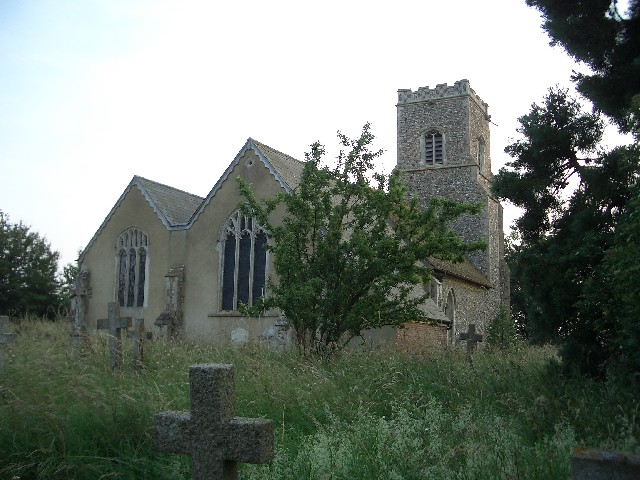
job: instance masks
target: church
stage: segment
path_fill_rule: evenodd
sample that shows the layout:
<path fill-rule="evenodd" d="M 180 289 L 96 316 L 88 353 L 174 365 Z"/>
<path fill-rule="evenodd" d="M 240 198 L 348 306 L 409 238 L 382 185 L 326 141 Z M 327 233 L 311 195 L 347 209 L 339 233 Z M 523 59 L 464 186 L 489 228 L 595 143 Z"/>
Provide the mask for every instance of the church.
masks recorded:
<path fill-rule="evenodd" d="M 121 317 L 143 318 L 147 330 L 160 337 L 207 341 L 220 345 L 253 343 L 286 336 L 286 318 L 276 312 L 256 318 L 243 316 L 238 310 L 239 303 L 252 304 L 262 295 L 268 295 L 268 281 L 273 270 L 273 260 L 265 247 L 268 237 L 256 220 L 242 215 L 237 206 L 243 200 L 235 178 L 240 177 L 251 185 L 257 198 L 267 198 L 296 188 L 304 163 L 259 141 L 249 138 L 205 198 L 134 175 L 80 256 L 71 320 L 79 330 L 95 331 L 98 319 L 106 316 L 109 302 L 118 304 Z M 436 259 L 425 259 L 434 272 L 430 284 L 422 286 L 431 294 L 424 308 L 432 323 L 410 323 L 401 328 L 389 327 L 362 333 L 362 342 L 373 348 L 383 346 L 403 351 L 421 351 L 453 344 L 460 333 L 473 323 L 481 333 L 502 304 L 509 304 L 508 270 L 505 263 L 501 204 L 491 195 L 490 122 L 487 105 L 471 88 L 467 79 L 454 84 L 398 91 L 397 116 L 397 164 L 411 195 L 426 203 L 431 196 L 483 204 L 481 215 L 461 217 L 452 227 L 466 241 L 484 238 L 488 249 L 469 256 L 463 263 L 453 264 Z"/>

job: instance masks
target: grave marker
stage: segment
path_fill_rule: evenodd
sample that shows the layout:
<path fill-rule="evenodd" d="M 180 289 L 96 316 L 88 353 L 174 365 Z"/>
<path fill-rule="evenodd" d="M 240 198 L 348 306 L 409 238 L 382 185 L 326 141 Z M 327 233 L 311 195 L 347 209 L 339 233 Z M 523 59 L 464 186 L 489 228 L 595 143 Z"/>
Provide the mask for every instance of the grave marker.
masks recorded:
<path fill-rule="evenodd" d="M 144 319 L 139 318 L 134 320 L 133 330 L 131 333 L 133 340 L 133 366 L 135 370 L 143 369 L 144 344 L 145 336 Z"/>
<path fill-rule="evenodd" d="M 113 301 L 108 304 L 108 319 L 99 319 L 97 322 L 97 329 L 109 330 L 109 351 L 110 365 L 111 369 L 118 369 L 122 368 L 122 336 L 121 332 L 123 328 L 130 328 L 132 321 L 130 317 L 120 318 L 120 314 L 119 305 Z"/>
<path fill-rule="evenodd" d="M 252 463 L 264 463 L 274 458 L 274 428 L 271 420 L 235 417 L 235 398 L 233 365 L 202 364 L 191 366 L 189 370 L 191 413 L 181 412 L 165 412 L 155 415 L 155 446 L 160 451 L 185 454 L 192 456 L 193 480 L 237 480 L 237 462 Z"/>
<path fill-rule="evenodd" d="M 467 332 L 461 332 L 459 336 L 460 340 L 465 341 L 466 339 L 466 347 L 467 361 L 471 363 L 471 357 L 472 353 L 476 346 L 478 342 L 482 342 L 483 338 L 483 334 L 476 333 L 475 328 L 475 324 L 469 324 Z"/>
<path fill-rule="evenodd" d="M 5 346 L 15 342 L 16 334 L 9 332 L 9 316 L 0 316 L 0 368 L 4 367 Z"/>
<path fill-rule="evenodd" d="M 601 450 L 579 448 L 572 451 L 572 480 L 630 480 L 640 478 L 640 455 L 627 452 L 610 452 Z"/>

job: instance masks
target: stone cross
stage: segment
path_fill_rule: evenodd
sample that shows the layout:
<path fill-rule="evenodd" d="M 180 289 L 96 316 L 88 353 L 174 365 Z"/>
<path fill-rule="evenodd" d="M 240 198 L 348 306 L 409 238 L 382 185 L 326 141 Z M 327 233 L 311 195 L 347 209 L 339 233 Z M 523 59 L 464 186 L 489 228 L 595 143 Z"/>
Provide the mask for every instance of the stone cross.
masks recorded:
<path fill-rule="evenodd" d="M 572 480 L 632 480 L 640 478 L 640 454 L 628 452 L 612 452 L 594 449 L 577 448 L 573 450 L 571 459 L 572 465 Z"/>
<path fill-rule="evenodd" d="M 483 334 L 476 333 L 475 328 L 475 324 L 469 324 L 467 332 L 461 332 L 459 336 L 460 340 L 466 340 L 466 346 L 467 360 L 471 363 L 471 357 L 472 353 L 476 346 L 478 342 L 482 342 L 483 338 Z"/>
<path fill-rule="evenodd" d="M 121 329 L 131 327 L 132 321 L 130 317 L 120 318 L 119 305 L 113 301 L 108 304 L 108 319 L 99 319 L 97 322 L 97 329 L 109 330 L 109 349 L 110 365 L 111 369 L 117 369 L 122 368 L 122 342 Z"/>
<path fill-rule="evenodd" d="M 264 463 L 274 458 L 274 428 L 271 420 L 235 417 L 235 398 L 233 365 L 201 364 L 189 367 L 191 413 L 181 412 L 165 412 L 155 415 L 155 446 L 160 451 L 185 454 L 192 456 L 192 479 L 197 480 L 237 480 L 237 462 L 252 463 Z"/>
<path fill-rule="evenodd" d="M 0 368 L 4 367 L 4 346 L 15 342 L 16 334 L 8 332 L 9 326 L 9 317 L 5 316 L 0 316 Z"/>
<path fill-rule="evenodd" d="M 144 319 L 139 318 L 134 320 L 133 326 L 133 330 L 131 333 L 133 340 L 133 366 L 135 370 L 139 370 L 143 368 L 144 345 L 145 335 L 144 323 Z"/>

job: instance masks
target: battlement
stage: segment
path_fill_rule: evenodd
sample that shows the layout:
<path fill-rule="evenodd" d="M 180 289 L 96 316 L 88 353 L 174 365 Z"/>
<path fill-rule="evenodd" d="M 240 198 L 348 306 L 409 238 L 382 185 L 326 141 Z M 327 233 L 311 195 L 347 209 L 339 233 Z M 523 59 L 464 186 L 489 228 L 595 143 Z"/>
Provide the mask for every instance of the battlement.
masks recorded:
<path fill-rule="evenodd" d="M 449 86 L 446 84 L 438 84 L 435 88 L 425 87 L 421 87 L 416 91 L 409 89 L 398 89 L 398 105 L 421 102 L 427 100 L 454 97 L 468 95 L 487 113 L 488 111 L 488 106 L 475 92 L 471 87 L 468 79 L 463 79 L 455 82 L 453 86 Z"/>

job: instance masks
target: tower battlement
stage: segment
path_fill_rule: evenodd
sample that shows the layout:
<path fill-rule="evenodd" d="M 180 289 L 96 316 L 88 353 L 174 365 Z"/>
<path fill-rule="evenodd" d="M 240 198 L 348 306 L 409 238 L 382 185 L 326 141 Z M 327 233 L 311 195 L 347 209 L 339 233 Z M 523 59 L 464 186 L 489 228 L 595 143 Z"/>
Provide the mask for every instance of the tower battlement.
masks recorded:
<path fill-rule="evenodd" d="M 437 99 L 469 95 L 483 109 L 486 115 L 488 112 L 488 106 L 476 93 L 470 86 L 469 80 L 464 79 L 455 82 L 451 87 L 446 84 L 438 84 L 435 88 L 425 87 L 421 87 L 416 91 L 409 89 L 398 89 L 398 105 L 420 102 L 432 99 Z"/>

